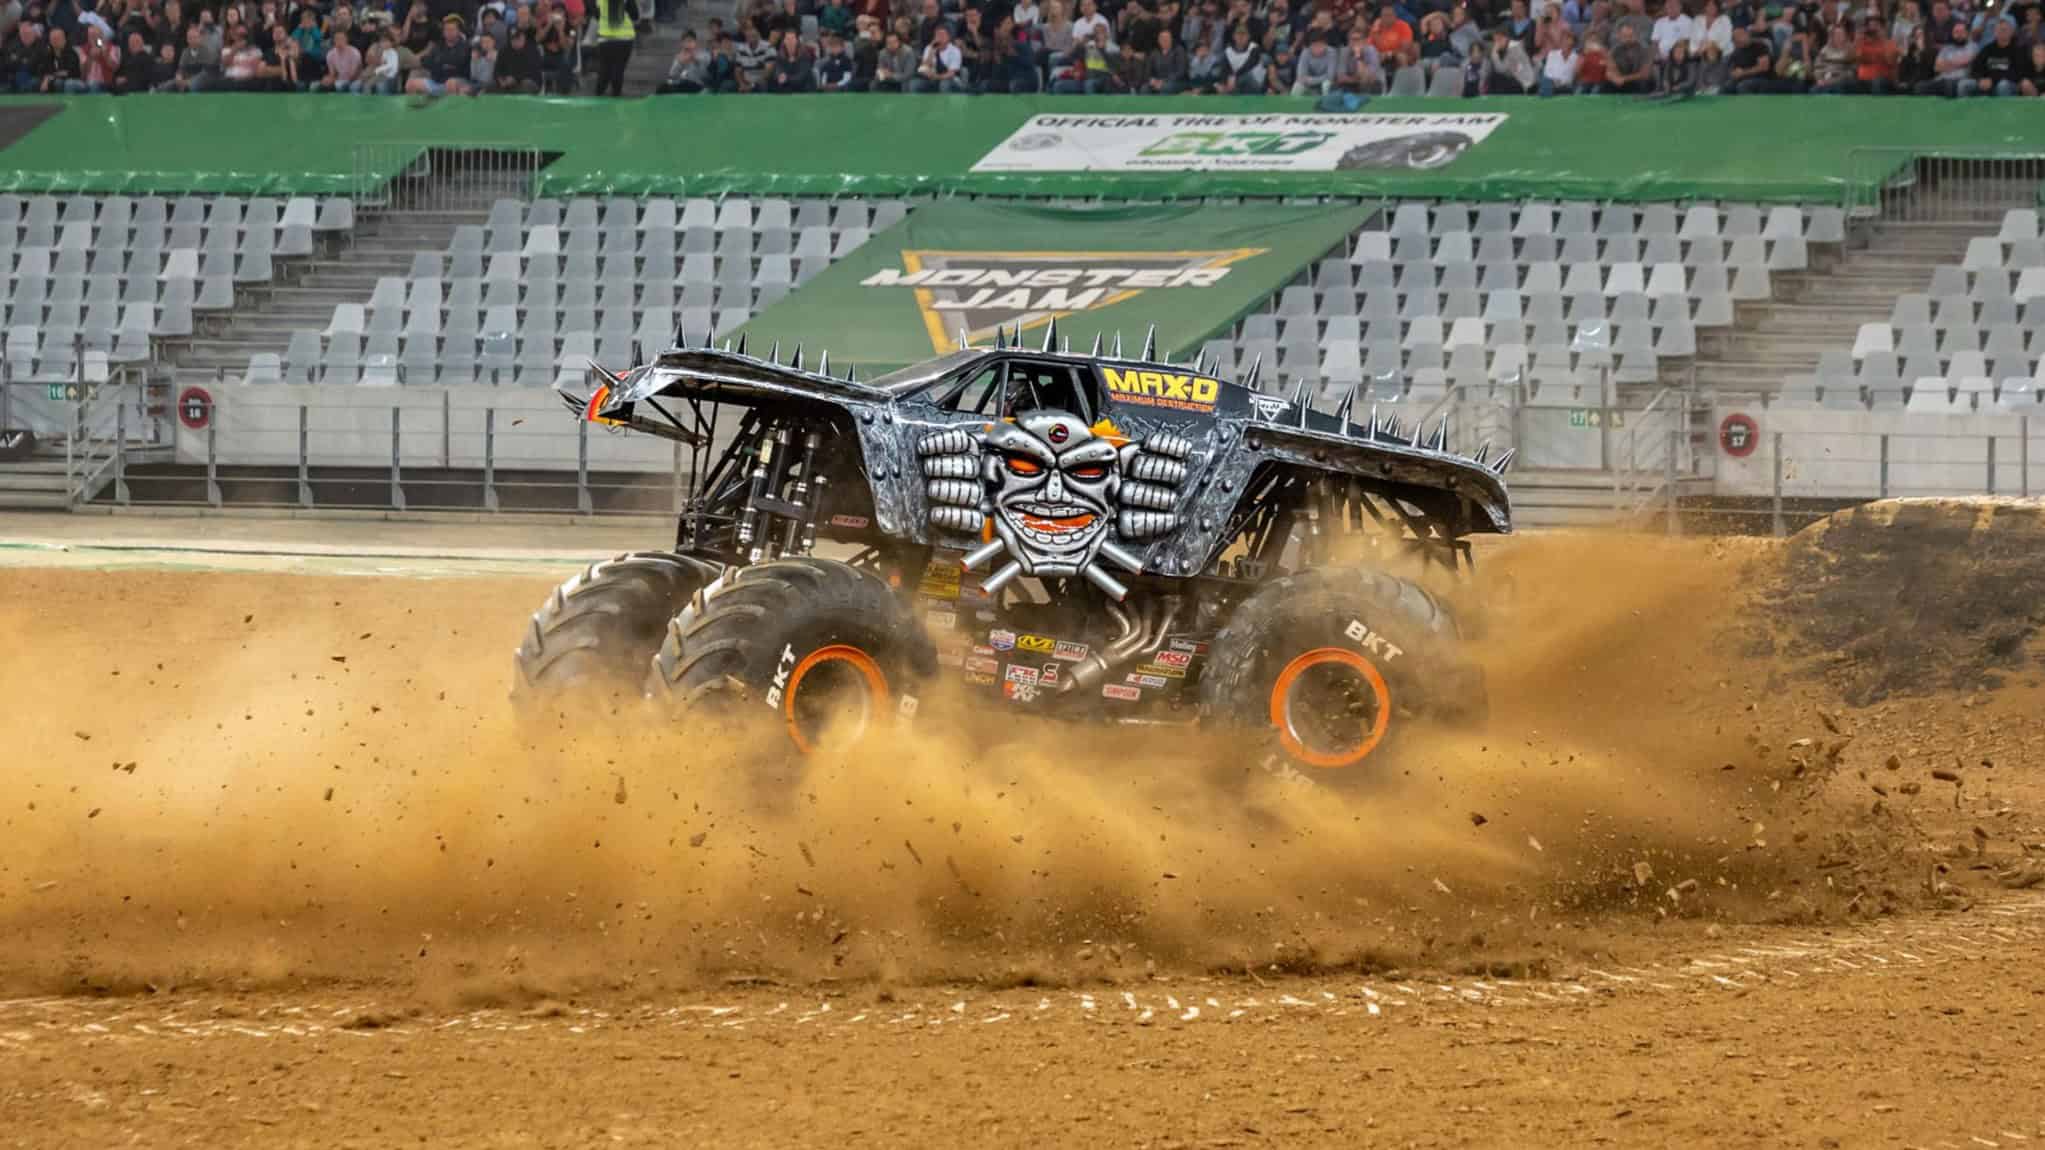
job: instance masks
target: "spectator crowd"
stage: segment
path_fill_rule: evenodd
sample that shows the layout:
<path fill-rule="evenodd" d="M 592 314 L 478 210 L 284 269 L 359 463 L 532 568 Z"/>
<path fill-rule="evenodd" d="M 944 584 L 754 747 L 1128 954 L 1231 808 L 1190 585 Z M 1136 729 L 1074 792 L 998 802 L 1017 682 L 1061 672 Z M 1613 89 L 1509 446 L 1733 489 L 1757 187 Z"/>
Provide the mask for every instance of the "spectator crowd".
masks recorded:
<path fill-rule="evenodd" d="M 682 39 L 661 92 L 978 92 L 1291 94 L 1342 103 L 1373 95 L 1849 93 L 2037 97 L 2045 90 L 2045 0 L 1424 0 L 1066 0 L 741 0 L 731 29 L 720 18 Z M 0 87 L 18 93 L 250 91 L 574 94 L 587 57 L 598 73 L 597 91 L 618 94 L 640 9 L 633 0 L 0 0 Z M 662 0 L 648 16 L 673 17 L 683 0 Z"/>
<path fill-rule="evenodd" d="M 2045 88 L 2045 0 L 1999 5 L 1969 0 L 1385 0 L 1170 0 L 745 0 L 733 31 L 712 19 L 703 37 L 687 36 L 673 60 L 662 92 L 978 92 L 1291 94 L 1349 106 L 1366 96 L 1630 93 L 1642 95 L 1836 93 L 2038 97 Z"/>
<path fill-rule="evenodd" d="M 593 58 L 612 59 L 611 39 L 629 42 L 638 14 L 636 0 L 255 0 L 0 0 L 0 89 L 20 93 L 102 93 L 237 91 L 304 91 L 443 94 L 576 92 L 587 40 Z"/>

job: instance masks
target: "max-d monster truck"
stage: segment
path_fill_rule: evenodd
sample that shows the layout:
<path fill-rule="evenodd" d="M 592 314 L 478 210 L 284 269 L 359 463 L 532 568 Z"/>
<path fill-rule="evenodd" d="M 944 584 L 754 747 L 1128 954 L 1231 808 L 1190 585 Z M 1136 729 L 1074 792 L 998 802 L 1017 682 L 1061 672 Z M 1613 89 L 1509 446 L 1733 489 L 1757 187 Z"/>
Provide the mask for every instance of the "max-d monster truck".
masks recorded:
<path fill-rule="evenodd" d="M 689 498 L 674 549 L 601 561 L 561 586 L 534 617 L 516 657 L 522 693 L 609 682 L 694 707 L 717 701 L 769 715 L 803 753 L 915 707 L 939 683 L 947 695 L 1095 722 L 1220 722 L 1259 730 L 1294 774 L 1345 782 L 1417 716 L 1466 716 L 1483 708 L 1483 685 L 1440 601 L 1387 566 L 1469 568 L 1469 535 L 1511 530 L 1502 476 L 1512 456 L 1450 454 L 1445 420 L 1429 434 L 1344 399 L 1330 411 L 1258 389 L 1255 366 L 1240 385 L 1220 380 L 1212 364 L 1157 361 L 1149 339 L 1138 358 L 1059 345 L 1054 323 L 1033 351 L 1006 337 L 863 382 L 816 364 L 729 347 L 676 349 L 619 377 L 592 367 L 593 394 L 563 398 L 586 419 L 687 444 Z"/>

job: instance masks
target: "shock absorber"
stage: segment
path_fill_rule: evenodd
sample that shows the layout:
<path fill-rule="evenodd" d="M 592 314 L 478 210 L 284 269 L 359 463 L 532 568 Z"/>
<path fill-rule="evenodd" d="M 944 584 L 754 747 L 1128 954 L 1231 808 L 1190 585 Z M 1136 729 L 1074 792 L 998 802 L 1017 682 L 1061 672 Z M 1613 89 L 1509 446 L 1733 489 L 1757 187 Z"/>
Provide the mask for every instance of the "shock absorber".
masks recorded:
<path fill-rule="evenodd" d="M 761 526 L 761 518 L 764 513 L 759 506 L 767 488 L 769 470 L 774 458 L 775 436 L 763 435 L 750 473 L 746 509 L 739 525 L 737 541 L 740 548 L 751 548 L 748 552 L 749 562 L 758 563 L 762 557 L 762 550 L 753 544 Z"/>
<path fill-rule="evenodd" d="M 791 492 L 790 503 L 792 510 L 784 536 L 782 553 L 807 553 L 813 540 L 815 508 L 811 501 L 812 483 L 811 474 L 819 441 L 818 433 L 812 431 L 805 434 L 798 476 Z"/>

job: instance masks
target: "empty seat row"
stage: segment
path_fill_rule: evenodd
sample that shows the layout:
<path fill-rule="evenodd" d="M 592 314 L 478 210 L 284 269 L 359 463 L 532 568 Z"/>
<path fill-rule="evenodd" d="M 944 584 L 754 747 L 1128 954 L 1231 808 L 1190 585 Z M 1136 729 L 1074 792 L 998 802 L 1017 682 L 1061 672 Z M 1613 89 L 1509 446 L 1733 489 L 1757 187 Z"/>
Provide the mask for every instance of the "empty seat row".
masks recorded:
<path fill-rule="evenodd" d="M 1585 202 L 1549 203 L 1537 201 L 1520 205 L 1405 202 L 1397 205 L 1386 229 L 1394 236 L 1443 235 L 1455 232 L 1509 234 L 1517 237 L 1591 235 L 1603 237 L 1668 235 L 1684 239 L 1762 237 L 1771 238 L 1800 238 L 1813 243 L 1836 244 L 1844 242 L 1844 212 L 1836 207 L 1818 207 L 1808 210 L 1787 204 L 1765 208 L 1751 204 L 1731 204 L 1722 209 L 1707 203 L 1692 204 L 1679 215 L 1675 204 L 1655 203 L 1640 205 L 1613 203 L 1601 206 Z"/>
<path fill-rule="evenodd" d="M 1801 270 L 1809 265 L 1808 244 L 1803 239 L 1750 237 L 1731 239 L 1714 238 L 1686 241 L 1673 236 L 1599 238 L 1587 235 L 1566 237 L 1538 236 L 1521 240 L 1502 233 L 1477 236 L 1460 232 L 1438 237 L 1418 235 L 1396 237 L 1380 232 L 1361 232 L 1354 238 L 1346 262 L 1359 265 L 1377 261 L 1527 265 L 1548 262 L 1610 264 L 1626 262 L 1681 264 L 1694 267 L 1714 264 L 1767 266 L 1775 270 Z"/>
<path fill-rule="evenodd" d="M 908 205 L 900 201 L 763 199 L 756 202 L 744 196 L 715 200 L 700 197 L 681 201 L 661 197 L 642 202 L 627 198 L 596 199 L 578 198 L 566 202 L 542 198 L 527 204 L 504 198 L 493 203 L 488 222 L 492 231 L 534 230 L 541 227 L 608 232 L 645 232 L 703 228 L 718 232 L 822 227 L 834 232 L 858 229 L 880 230 L 898 222 L 908 213 Z"/>
<path fill-rule="evenodd" d="M 117 234 L 148 226 L 191 225 L 248 230 L 276 230 L 281 227 L 302 226 L 323 232 L 347 231 L 354 226 L 353 202 L 343 198 L 296 197 L 283 201 L 268 197 L 182 196 L 171 202 L 160 196 L 38 196 L 0 195 L 0 238 L 16 227 L 26 233 L 40 234 L 60 228 L 82 227 Z"/>
<path fill-rule="evenodd" d="M 678 251 L 683 255 L 708 254 L 737 259 L 776 255 L 824 259 L 843 256 L 863 245 L 871 235 L 868 229 L 856 228 L 835 234 L 818 226 L 794 232 L 784 229 L 714 233 L 705 228 L 682 231 L 679 246 L 674 232 L 656 232 L 647 235 L 564 231 L 546 225 L 523 232 L 492 231 L 486 234 L 470 225 L 458 231 L 449 250 L 454 256 L 520 254 L 529 258 L 584 255 L 671 261 Z"/>
<path fill-rule="evenodd" d="M 1276 310 L 1244 318 L 1245 328 L 1285 321 L 1355 319 L 1368 323 L 1407 322 L 1432 317 L 1453 321 L 1474 316 L 1494 321 L 1573 322 L 1606 318 L 1664 321 L 1686 316 L 1699 327 L 1726 327 L 1734 321 L 1734 294 L 1717 290 L 1694 297 L 1673 294 L 1653 295 L 1635 291 L 1608 297 L 1599 289 L 1589 289 L 1566 297 L 1557 293 L 1480 292 L 1465 290 L 1442 292 L 1422 291 L 1401 295 L 1391 292 L 1368 292 L 1360 297 L 1344 291 L 1316 293 L 1301 286 L 1282 291 Z"/>

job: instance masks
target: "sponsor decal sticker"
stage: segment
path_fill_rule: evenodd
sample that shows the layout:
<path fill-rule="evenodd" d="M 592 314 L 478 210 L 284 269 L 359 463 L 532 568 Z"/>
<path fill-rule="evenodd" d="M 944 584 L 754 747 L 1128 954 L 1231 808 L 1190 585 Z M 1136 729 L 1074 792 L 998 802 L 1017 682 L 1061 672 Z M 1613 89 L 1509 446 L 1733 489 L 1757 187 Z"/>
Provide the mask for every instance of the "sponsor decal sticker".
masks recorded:
<path fill-rule="evenodd" d="M 1013 701 L 1025 703 L 1035 701 L 1037 694 L 1037 686 L 1032 683 L 1010 681 L 1003 684 L 1004 694 Z"/>
<path fill-rule="evenodd" d="M 1164 666 L 1183 668 L 1189 666 L 1193 656 L 1188 652 L 1170 650 L 1157 652 L 1153 658 L 1154 663 Z"/>
<path fill-rule="evenodd" d="M 1159 675 L 1133 673 L 1126 676 L 1126 682 L 1139 686 L 1153 688 L 1164 688 L 1168 686 L 1171 680 Z"/>
<path fill-rule="evenodd" d="M 1089 650 L 1088 645 L 1077 643 L 1061 641 L 1056 644 L 1053 655 L 1056 659 L 1069 662 L 1076 662 L 1085 659 Z"/>
<path fill-rule="evenodd" d="M 1005 679 L 1010 682 L 1035 684 L 1039 681 L 1041 673 L 1037 668 L 1020 664 L 1012 664 L 1007 667 L 1005 674 Z"/>
<path fill-rule="evenodd" d="M 990 686 L 998 681 L 996 675 L 992 673 L 981 673 L 968 671 L 964 677 L 966 682 L 973 685 Z"/>
<path fill-rule="evenodd" d="M 784 690 L 797 659 L 791 645 L 785 645 L 777 665 L 777 669 L 765 698 L 767 706 L 771 709 L 780 710 Z"/>
<path fill-rule="evenodd" d="M 1196 640 L 1181 636 L 1168 636 L 1168 644 L 1171 649 L 1197 655 L 1206 653 L 1209 648 L 1208 642 Z"/>
<path fill-rule="evenodd" d="M 962 666 L 964 659 L 963 651 L 940 651 L 935 659 L 939 666 L 958 667 Z"/>
<path fill-rule="evenodd" d="M 1101 691 L 1104 697 L 1128 701 L 1137 700 L 1141 695 L 1141 690 L 1135 687 L 1119 684 L 1104 684 Z"/>
<path fill-rule="evenodd" d="M 963 661 L 963 668 L 969 672 L 991 676 L 998 673 L 1000 666 L 996 659 L 975 655 L 966 657 Z"/>
<path fill-rule="evenodd" d="M 1060 664 L 1053 662 L 1045 665 L 1042 670 L 1041 683 L 1048 686 L 1057 684 L 1059 680 Z"/>
<path fill-rule="evenodd" d="M 1056 640 L 1049 637 L 1025 634 L 1018 636 L 1015 640 L 1014 646 L 1018 650 L 1037 653 L 1049 653 L 1055 650 Z"/>
<path fill-rule="evenodd" d="M 1370 630 L 1361 620 L 1351 620 L 1345 628 L 1345 635 L 1369 653 L 1381 656 L 1387 663 L 1404 654 L 1403 649 L 1385 640 L 1383 636 Z"/>
<path fill-rule="evenodd" d="M 970 649 L 972 654 L 983 656 L 991 656 L 995 654 L 995 650 L 990 646 L 983 644 L 973 644 Z"/>
<path fill-rule="evenodd" d="M 831 516 L 828 522 L 830 526 L 852 529 L 864 529 L 870 526 L 870 521 L 869 517 L 838 514 Z"/>
<path fill-rule="evenodd" d="M 948 630 L 956 628 L 957 618 L 955 612 L 949 611 L 932 610 L 926 613 L 926 619 L 929 626 L 935 628 Z"/>
<path fill-rule="evenodd" d="M 1203 413 L 1212 411 L 1220 391 L 1220 381 L 1205 376 L 1145 370 L 1102 368 L 1102 374 L 1109 391 L 1117 400 L 1148 406 Z"/>
<path fill-rule="evenodd" d="M 1274 422 L 1290 405 L 1283 397 L 1259 392 L 1250 394 L 1248 398 L 1255 414 L 1267 423 Z"/>
<path fill-rule="evenodd" d="M 990 632 L 988 637 L 990 645 L 997 650 L 1011 650 L 1015 648 L 1017 640 L 1016 633 L 1010 630 L 996 629 Z"/>
<path fill-rule="evenodd" d="M 1173 679 L 1184 679 L 1187 673 L 1184 668 L 1168 666 L 1156 663 L 1150 663 L 1137 668 L 1138 673 L 1161 676 Z"/>

